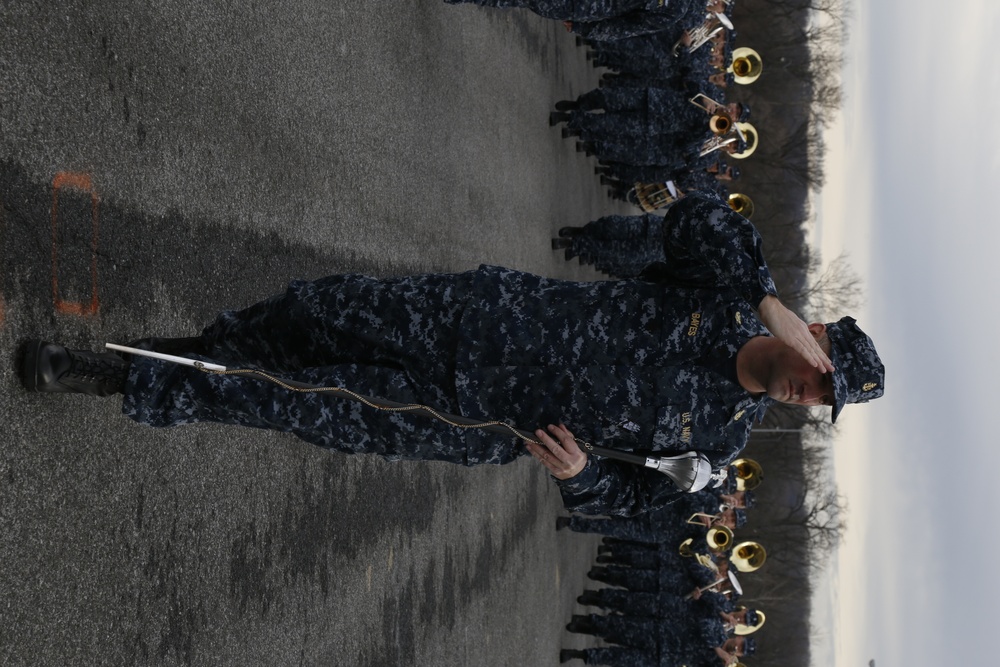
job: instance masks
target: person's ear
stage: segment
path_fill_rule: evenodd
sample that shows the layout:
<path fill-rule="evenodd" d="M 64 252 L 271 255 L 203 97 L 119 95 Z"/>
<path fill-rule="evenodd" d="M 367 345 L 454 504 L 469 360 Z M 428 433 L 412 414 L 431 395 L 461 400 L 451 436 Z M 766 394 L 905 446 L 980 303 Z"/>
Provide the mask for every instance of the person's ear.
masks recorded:
<path fill-rule="evenodd" d="M 826 330 L 826 325 L 821 323 L 812 323 L 808 325 L 808 329 L 817 340 L 821 338 L 825 334 Z"/>

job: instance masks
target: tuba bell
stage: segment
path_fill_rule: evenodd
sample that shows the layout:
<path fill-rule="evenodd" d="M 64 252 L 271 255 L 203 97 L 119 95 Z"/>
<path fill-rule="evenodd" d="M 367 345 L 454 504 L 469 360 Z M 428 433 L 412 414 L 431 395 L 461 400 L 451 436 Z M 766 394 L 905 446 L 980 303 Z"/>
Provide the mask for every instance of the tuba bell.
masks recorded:
<path fill-rule="evenodd" d="M 762 59 L 758 52 L 751 48 L 747 47 L 741 47 L 733 50 L 733 58 L 732 62 L 726 71 L 733 74 L 735 83 L 745 85 L 752 83 L 758 79 L 762 72 Z"/>
<path fill-rule="evenodd" d="M 754 204 L 751 198 L 747 195 L 740 193 L 734 193 L 729 195 L 727 201 L 731 209 L 745 218 L 750 219 L 754 212 Z"/>
<path fill-rule="evenodd" d="M 761 466 L 757 461 L 747 458 L 741 458 L 733 461 L 731 467 L 735 468 L 736 478 L 736 487 L 738 491 L 752 490 L 758 487 L 762 481 L 763 477 L 763 471 Z"/>
<path fill-rule="evenodd" d="M 762 545 L 756 542 L 748 541 L 736 545 L 730 558 L 730 562 L 735 566 L 738 571 L 746 573 L 756 571 L 765 563 L 767 555 L 766 551 Z"/>

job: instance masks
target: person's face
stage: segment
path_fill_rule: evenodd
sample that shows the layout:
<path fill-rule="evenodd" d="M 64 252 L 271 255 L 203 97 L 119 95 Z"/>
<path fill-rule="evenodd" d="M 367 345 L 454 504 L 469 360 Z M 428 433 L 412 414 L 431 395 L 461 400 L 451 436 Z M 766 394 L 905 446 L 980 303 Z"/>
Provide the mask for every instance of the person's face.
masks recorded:
<path fill-rule="evenodd" d="M 736 624 L 741 624 L 746 625 L 746 614 L 747 610 L 746 609 L 735 612 L 733 612 L 732 616 Z"/>
<path fill-rule="evenodd" d="M 722 512 L 719 518 L 715 523 L 715 525 L 719 525 L 727 527 L 731 529 L 736 529 L 735 513 L 731 510 L 727 510 Z"/>
<path fill-rule="evenodd" d="M 727 505 L 731 507 L 743 507 L 744 505 L 745 491 L 738 491 L 732 494 L 725 494 L 720 496 L 720 500 Z"/>
<path fill-rule="evenodd" d="M 822 372 L 808 363 L 800 354 L 790 347 L 783 344 L 775 349 L 770 368 L 770 376 L 765 386 L 768 397 L 783 403 L 808 406 L 832 406 L 834 402 L 834 394 L 832 374 Z M 809 330 L 819 339 L 826 328 L 820 324 L 812 324 Z M 829 355 L 829 343 L 823 348 Z"/>
<path fill-rule="evenodd" d="M 727 640 L 724 645 L 724 650 L 729 653 L 739 656 L 743 656 L 744 642 L 744 637 L 735 637 Z"/>

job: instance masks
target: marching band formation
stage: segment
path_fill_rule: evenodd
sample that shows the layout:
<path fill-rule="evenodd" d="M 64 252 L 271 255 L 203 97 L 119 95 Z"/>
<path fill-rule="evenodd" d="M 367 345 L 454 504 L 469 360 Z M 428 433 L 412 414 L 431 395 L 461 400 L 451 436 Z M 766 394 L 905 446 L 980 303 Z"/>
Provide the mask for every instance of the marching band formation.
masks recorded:
<path fill-rule="evenodd" d="M 605 535 L 595 566 L 587 576 L 609 587 L 584 591 L 577 599 L 581 605 L 604 608 L 607 614 L 574 615 L 567 630 L 594 635 L 613 645 L 581 650 L 563 649 L 560 660 L 583 659 L 586 664 L 625 667 L 693 667 L 742 664 L 742 658 L 753 655 L 757 645 L 752 635 L 765 624 L 765 612 L 736 604 L 743 590 L 739 577 L 758 570 L 767 560 L 766 548 L 754 541 L 737 541 L 734 533 L 746 524 L 748 510 L 755 505 L 754 491 L 763 478 L 763 470 L 755 460 L 743 458 L 732 463 L 725 485 L 688 495 L 661 509 L 631 518 L 559 517 L 556 527 Z"/>
<path fill-rule="evenodd" d="M 558 101 L 549 119 L 550 126 L 562 125 L 562 137 L 577 139 L 577 150 L 598 159 L 596 171 L 611 198 L 630 202 L 646 212 L 640 216 L 608 215 L 581 227 L 563 227 L 551 246 L 612 277 L 637 278 L 663 261 L 664 226 L 670 224 L 670 206 L 691 191 L 713 192 L 746 218 L 755 210 L 751 197 L 728 189 L 741 173 L 733 162 L 752 156 L 760 140 L 747 103 L 725 101 L 732 86 L 752 84 L 762 74 L 763 60 L 751 47 L 734 48 L 736 33 L 731 17 L 735 0 L 445 0 L 495 7 L 521 7 L 566 24 L 587 47 L 586 57 L 596 67 L 606 68 L 598 87 L 570 100 Z M 562 663 L 578 658 L 588 664 L 627 667 L 738 666 L 757 649 L 753 634 L 765 624 L 765 612 L 737 604 L 742 591 L 739 578 L 760 568 L 767 558 L 764 546 L 750 540 L 737 543 L 733 533 L 745 525 L 747 511 L 754 506 L 753 489 L 763 477 L 761 466 L 751 459 L 738 459 L 729 469 L 728 485 L 691 494 L 667 507 L 631 518 L 559 517 L 556 528 L 605 535 L 589 578 L 608 587 L 584 591 L 577 599 L 581 605 L 604 609 L 605 614 L 574 615 L 566 629 L 599 637 L 607 646 L 559 652 Z M 666 208 L 666 218 L 655 212 Z"/>

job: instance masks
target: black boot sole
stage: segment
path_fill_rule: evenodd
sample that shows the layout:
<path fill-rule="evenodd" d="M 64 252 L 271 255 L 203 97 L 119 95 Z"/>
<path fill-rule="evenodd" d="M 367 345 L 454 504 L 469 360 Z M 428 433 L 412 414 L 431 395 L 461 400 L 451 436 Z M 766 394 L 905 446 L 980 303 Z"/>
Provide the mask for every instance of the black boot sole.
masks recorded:
<path fill-rule="evenodd" d="M 17 364 L 20 370 L 22 384 L 25 389 L 30 392 L 38 392 L 38 385 L 37 368 L 39 351 L 44 346 L 49 344 L 45 341 L 35 339 L 26 341 L 19 347 Z"/>

